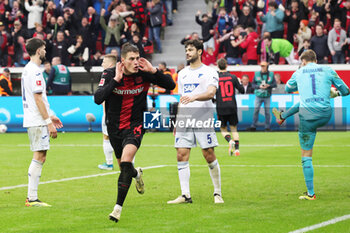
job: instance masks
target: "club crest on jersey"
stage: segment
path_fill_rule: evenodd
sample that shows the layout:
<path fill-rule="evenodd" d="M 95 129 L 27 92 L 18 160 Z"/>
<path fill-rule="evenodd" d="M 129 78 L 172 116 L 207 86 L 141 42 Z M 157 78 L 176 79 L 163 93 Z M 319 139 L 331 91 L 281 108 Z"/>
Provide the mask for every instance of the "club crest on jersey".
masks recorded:
<path fill-rule="evenodd" d="M 198 83 L 193 83 L 189 84 L 184 84 L 184 93 L 190 93 L 200 84 Z"/>
<path fill-rule="evenodd" d="M 106 79 L 102 78 L 99 83 L 99 86 L 103 86 L 105 82 L 105 80 Z"/>
<path fill-rule="evenodd" d="M 36 83 L 37 86 L 41 86 L 41 80 L 37 80 Z"/>

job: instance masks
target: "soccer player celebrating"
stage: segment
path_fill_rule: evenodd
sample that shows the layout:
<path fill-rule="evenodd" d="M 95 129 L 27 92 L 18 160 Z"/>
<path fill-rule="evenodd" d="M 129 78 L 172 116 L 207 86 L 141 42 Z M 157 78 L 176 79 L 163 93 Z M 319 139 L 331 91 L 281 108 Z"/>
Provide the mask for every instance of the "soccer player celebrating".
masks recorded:
<path fill-rule="evenodd" d="M 219 70 L 219 87 L 216 94 L 216 107 L 218 118 L 221 122 L 220 130 L 222 134 L 229 144 L 229 155 L 233 156 L 233 151 L 236 157 L 240 155 L 239 148 L 239 135 L 237 131 L 238 118 L 237 113 L 237 107 L 235 95 L 235 88 L 242 94 L 244 94 L 244 88 L 239 82 L 236 76 L 231 74 L 226 70 L 227 66 L 227 63 L 225 59 L 219 59 L 217 63 Z M 227 122 L 229 125 L 229 127 L 232 132 L 232 139 L 230 133 L 227 129 Z"/>
<path fill-rule="evenodd" d="M 106 162 L 102 164 L 98 165 L 98 168 L 102 170 L 113 170 L 113 151 L 114 151 L 109 140 L 106 123 L 105 122 L 105 106 L 103 102 L 103 113 L 102 122 L 103 144 L 103 149 L 105 156 Z M 117 58 L 116 56 L 110 54 L 106 54 L 103 59 L 102 66 L 104 70 L 103 72 L 105 72 L 105 70 L 110 68 L 114 68 L 116 64 Z M 119 166 L 120 164 L 120 159 L 117 159 Z"/>
<path fill-rule="evenodd" d="M 50 147 L 50 137 L 55 138 L 57 137 L 57 132 L 56 128 L 61 128 L 63 126 L 59 118 L 51 114 L 50 107 L 46 94 L 46 86 L 40 66 L 45 58 L 45 43 L 42 39 L 35 38 L 27 40 L 26 49 L 30 57 L 30 61 L 24 68 L 21 79 L 21 83 L 23 106 L 24 115 L 23 118 L 23 127 L 27 128 L 31 149 L 34 153 L 33 158 L 28 170 L 28 196 L 26 200 L 25 205 L 29 207 L 33 206 L 42 207 L 47 207 L 52 205 L 39 201 L 38 197 L 38 187 L 43 165 L 46 159 L 47 151 Z"/>
<path fill-rule="evenodd" d="M 330 102 L 330 98 L 335 96 L 335 94 L 344 96 L 349 95 L 349 89 L 333 69 L 327 66 L 316 64 L 316 56 L 315 52 L 311 50 L 307 50 L 301 55 L 302 67 L 294 73 L 286 85 L 286 91 L 289 92 L 299 91 L 300 97 L 300 103 L 298 103 L 293 106 L 284 114 L 279 111 L 275 110 L 273 112 L 276 117 L 278 123 L 282 124 L 285 118 L 298 112 L 300 121 L 299 126 L 299 140 L 301 147 L 302 165 L 307 191 L 304 195 L 300 196 L 299 199 L 306 200 L 315 200 L 316 196 L 314 191 L 313 178 L 314 174 L 312 162 L 312 153 L 317 129 L 327 124 L 331 117 L 332 113 Z M 333 85 L 339 90 L 337 91 L 331 90 L 331 85 Z"/>
<path fill-rule="evenodd" d="M 144 184 L 142 178 L 142 168 L 135 169 L 132 162 L 137 151 L 141 144 L 142 137 L 145 132 L 143 128 L 143 112 L 147 110 L 147 95 L 148 89 L 151 83 L 167 89 L 175 89 L 175 84 L 171 77 L 165 76 L 154 67 L 145 58 L 140 58 L 139 51 L 137 47 L 126 42 L 121 49 L 121 62 L 117 63 L 115 69 L 106 69 L 103 73 L 97 90 L 95 94 L 95 103 L 101 104 L 105 101 L 106 122 L 108 134 L 117 159 L 121 159 L 120 167 L 121 171 L 118 181 L 118 195 L 116 204 L 109 216 L 110 220 L 118 222 L 120 219 L 122 207 L 133 178 L 136 180 L 136 189 L 140 194 L 144 194 Z"/>
<path fill-rule="evenodd" d="M 179 93 L 181 96 L 177 118 L 177 122 L 181 120 L 182 116 L 186 117 L 186 112 L 192 118 L 188 120 L 204 119 L 207 117 L 213 117 L 213 105 L 212 100 L 217 90 L 218 84 L 218 74 L 214 69 L 202 64 L 201 59 L 203 48 L 202 42 L 195 40 L 188 40 L 185 44 L 186 57 L 187 61 L 190 65 L 179 72 L 178 79 L 178 85 Z M 176 126 L 175 141 L 175 147 L 177 151 L 178 171 L 182 195 L 175 199 L 167 202 L 169 204 L 192 203 L 189 184 L 190 176 L 189 160 L 191 148 L 196 146 L 196 140 L 202 149 L 202 153 L 207 162 L 209 167 L 209 171 L 214 187 L 214 203 L 224 203 L 221 194 L 221 181 L 220 168 L 214 152 L 214 147 L 218 145 L 214 127 L 209 127 L 203 130 L 202 127 L 182 127 Z"/>

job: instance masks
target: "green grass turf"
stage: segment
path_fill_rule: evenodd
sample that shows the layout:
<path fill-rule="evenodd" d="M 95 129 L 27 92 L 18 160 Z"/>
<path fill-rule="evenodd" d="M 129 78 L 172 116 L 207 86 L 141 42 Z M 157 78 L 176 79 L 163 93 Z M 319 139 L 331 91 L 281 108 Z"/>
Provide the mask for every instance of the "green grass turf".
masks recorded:
<path fill-rule="evenodd" d="M 116 183 L 118 174 L 49 184 L 39 185 L 39 198 L 54 206 L 50 208 L 29 208 L 24 206 L 27 191 L 26 187 L 0 191 L 0 232 L 182 232 L 287 232 L 322 222 L 340 216 L 350 214 L 350 132 L 320 132 L 317 136 L 314 151 L 315 189 L 318 199 L 312 202 L 298 200 L 298 196 L 306 190 L 303 178 L 297 132 L 288 133 L 240 133 L 241 157 L 228 157 L 227 152 L 227 144 L 221 135 L 217 135 L 221 146 L 215 149 L 221 167 L 223 196 L 225 203 L 221 205 L 214 205 L 212 195 L 213 189 L 207 166 L 199 148 L 193 149 L 190 156 L 191 172 L 191 193 L 194 203 L 190 205 L 166 205 L 167 201 L 175 198 L 180 194 L 180 190 L 176 165 L 176 153 L 172 146 L 174 139 L 171 133 L 147 133 L 144 137 L 143 143 L 136 157 L 136 166 L 172 165 L 166 167 L 144 170 L 145 195 L 138 195 L 133 184 L 129 191 L 122 214 L 121 221 L 117 223 L 108 220 L 108 214 L 112 211 L 116 198 Z M 41 182 L 72 177 L 108 173 L 97 169 L 97 165 L 104 161 L 102 146 L 102 135 L 98 133 L 60 133 L 58 139 L 51 141 L 51 147 L 42 173 Z M 29 147 L 27 134 L 1 134 L 0 139 L 0 187 L 27 184 L 27 170 L 32 157 Z M 342 222 L 319 229 L 313 232 L 350 232 L 350 219 Z M 241 165 L 293 165 L 288 167 L 274 166 L 238 166 Z M 321 167 L 315 165 L 346 165 L 349 167 Z"/>

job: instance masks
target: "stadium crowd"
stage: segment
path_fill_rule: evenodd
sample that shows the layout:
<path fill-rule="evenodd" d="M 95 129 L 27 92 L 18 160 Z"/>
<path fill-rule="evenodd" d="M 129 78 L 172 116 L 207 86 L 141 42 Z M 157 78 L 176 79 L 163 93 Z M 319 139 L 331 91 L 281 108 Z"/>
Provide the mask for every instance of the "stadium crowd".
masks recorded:
<path fill-rule="evenodd" d="M 101 65 L 103 54 L 113 54 L 120 59 L 120 48 L 124 43 L 129 42 L 139 47 L 141 58 L 153 53 L 162 53 L 161 39 L 164 28 L 173 24 L 172 13 L 177 12 L 177 0 L 68 0 L 0 0 L 0 67 L 23 67 L 29 62 L 29 56 L 25 47 L 26 40 L 36 37 L 46 40 L 46 60 L 52 64 L 54 58 L 59 57 L 62 66 L 83 66 L 87 68 Z M 299 0 L 205 0 L 208 11 L 202 14 L 199 10 L 195 15 L 195 20 L 201 27 L 201 33 L 194 32 L 183 39 L 181 44 L 190 39 L 199 39 L 203 41 L 204 47 L 202 58 L 204 65 L 215 65 L 218 59 L 225 57 L 229 65 L 243 64 L 256 65 L 264 61 L 270 64 L 298 64 L 298 56 L 309 48 L 316 52 L 318 62 L 323 64 L 332 63 L 346 64 L 350 62 L 350 0 L 315 0 L 311 1 Z"/>
<path fill-rule="evenodd" d="M 243 64 L 257 64 L 261 61 L 266 61 L 271 64 L 297 64 L 299 55 L 308 48 L 314 50 L 317 55 L 318 62 L 323 64 L 332 63 L 344 64 L 349 63 L 350 55 L 349 47 L 350 43 L 350 0 L 344 0 L 274 0 L 238 0 L 234 1 L 226 0 L 207 0 L 207 12 L 202 14 L 198 10 L 195 20 L 201 27 L 201 37 L 205 45 L 203 60 L 206 65 L 215 64 L 217 59 L 225 57 L 230 65 Z M 188 39 L 199 35 L 194 32 Z"/>
<path fill-rule="evenodd" d="M 172 11 L 176 11 L 176 0 L 169 1 L 165 0 L 154 0 L 150 1 L 142 0 L 107 0 L 103 1 L 94 0 L 0 0 L 0 66 L 4 67 L 9 66 L 23 67 L 28 63 L 29 57 L 25 47 L 26 40 L 37 37 L 45 40 L 47 53 L 46 60 L 51 62 L 53 57 L 60 57 L 63 65 L 70 66 L 82 66 L 101 65 L 100 55 L 110 53 L 115 49 L 120 58 L 120 48 L 123 43 L 130 42 L 139 48 L 143 57 L 146 53 L 161 52 L 161 46 L 160 37 L 161 29 L 167 25 L 172 25 Z M 154 50 L 149 39 L 155 40 L 157 46 Z"/>
<path fill-rule="evenodd" d="M 119 56 L 121 45 L 127 42 L 135 44 L 141 51 L 142 56 L 155 52 L 162 53 L 161 36 L 164 27 L 172 24 L 172 13 L 177 11 L 177 0 L 171 0 L 56 0 L 0 0 L 0 66 L 23 66 L 30 60 L 25 48 L 26 40 L 33 37 L 43 38 L 47 44 L 47 60 L 51 62 L 53 57 L 60 57 L 65 66 L 83 66 L 100 65 L 99 55 L 116 50 Z M 278 64 L 284 62 L 283 57 L 290 64 L 297 63 L 298 54 L 310 48 L 316 51 L 319 63 L 349 63 L 350 52 L 349 48 L 350 34 L 350 0 L 315 0 L 311 1 L 301 0 L 204 0 L 207 4 L 207 12 L 202 14 L 199 10 L 195 16 L 196 21 L 201 27 L 201 34 L 194 34 L 185 38 L 182 42 L 186 39 L 200 37 L 204 43 L 203 62 L 208 65 L 215 64 L 217 59 L 225 57 L 229 64 L 257 64 L 261 61 Z"/>

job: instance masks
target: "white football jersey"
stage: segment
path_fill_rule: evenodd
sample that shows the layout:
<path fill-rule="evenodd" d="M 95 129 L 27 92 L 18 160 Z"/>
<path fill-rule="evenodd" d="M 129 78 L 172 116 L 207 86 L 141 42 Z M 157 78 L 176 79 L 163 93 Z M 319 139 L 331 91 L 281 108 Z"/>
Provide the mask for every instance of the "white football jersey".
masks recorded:
<path fill-rule="evenodd" d="M 36 104 L 34 97 L 34 93 L 42 93 L 42 98 L 45 105 L 48 113 L 50 112 L 50 107 L 47 99 L 46 90 L 46 84 L 41 69 L 38 65 L 33 62 L 29 62 L 24 68 L 21 78 L 21 85 L 23 106 L 23 110 L 24 114 L 23 119 L 23 127 L 27 128 L 30 127 L 46 125 L 46 124 L 39 111 Z"/>
<path fill-rule="evenodd" d="M 208 87 L 212 85 L 218 88 L 218 81 L 219 79 L 217 70 L 203 64 L 198 68 L 192 69 L 188 66 L 179 72 L 178 79 L 178 88 L 179 94 L 183 96 L 200 94 L 206 92 Z M 195 101 L 191 103 L 185 105 L 186 107 L 205 108 L 211 108 L 214 106 L 211 99 L 206 101 Z"/>

